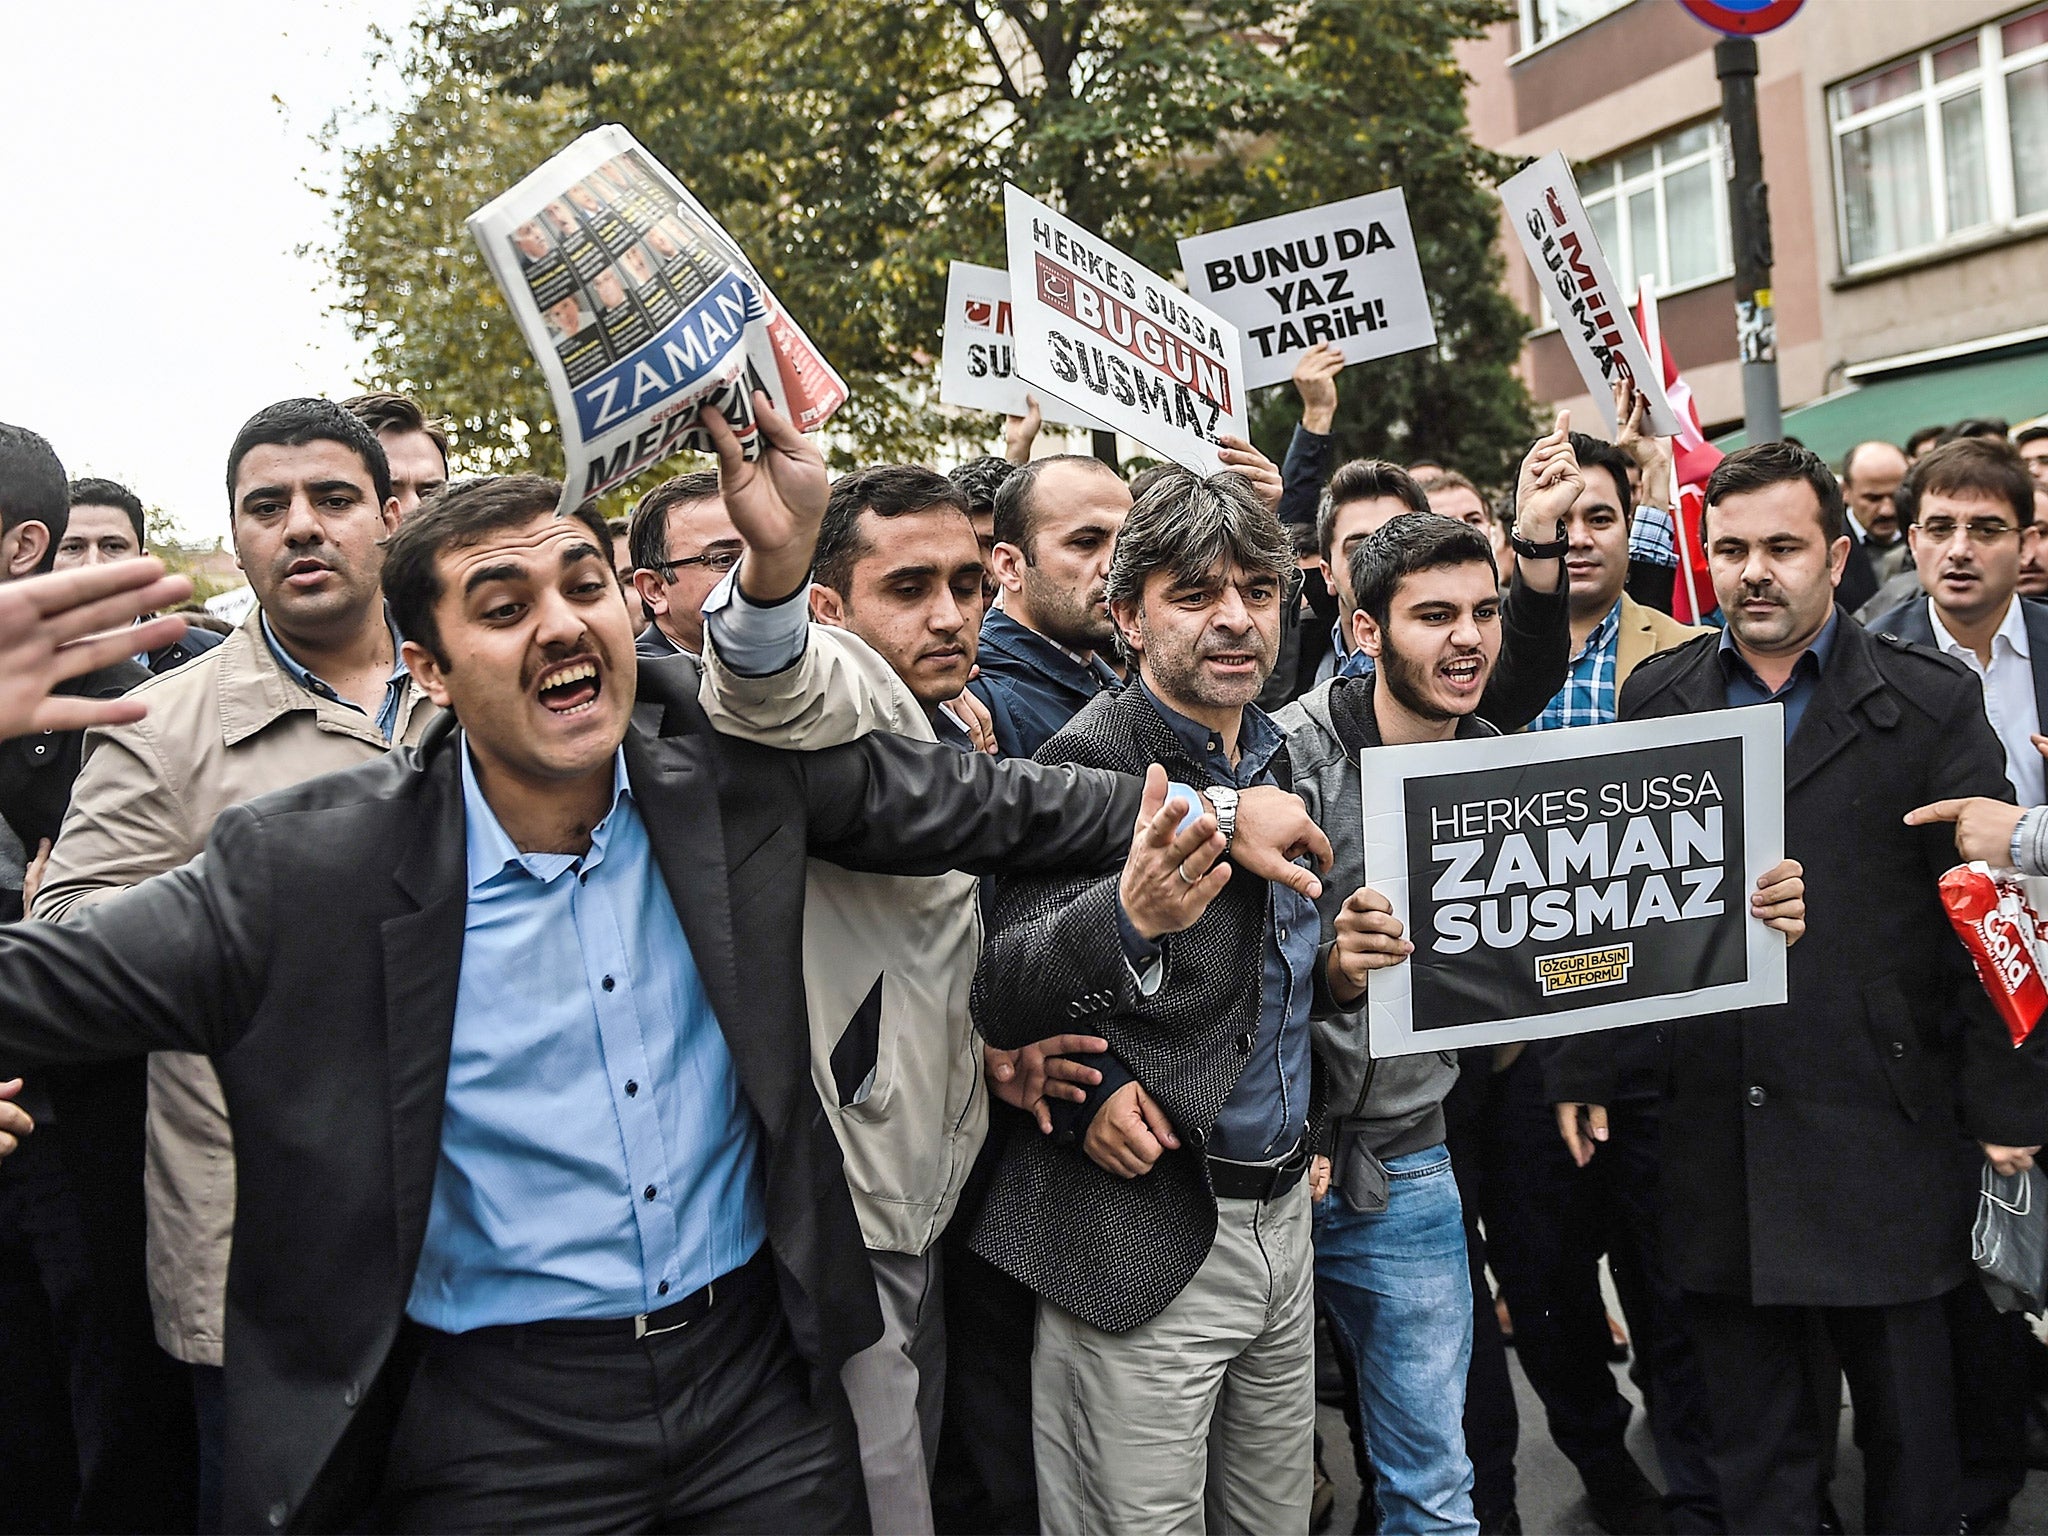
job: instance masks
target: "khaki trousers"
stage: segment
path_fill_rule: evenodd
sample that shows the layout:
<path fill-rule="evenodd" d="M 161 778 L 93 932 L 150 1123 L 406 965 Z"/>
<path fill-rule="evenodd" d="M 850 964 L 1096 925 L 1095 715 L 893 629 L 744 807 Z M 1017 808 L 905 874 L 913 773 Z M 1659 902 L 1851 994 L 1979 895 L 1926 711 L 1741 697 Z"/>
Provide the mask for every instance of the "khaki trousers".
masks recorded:
<path fill-rule="evenodd" d="M 1040 1302 L 1033 1372 L 1033 1416 L 1042 1529 L 1051 1536 L 1121 1536 L 1203 1532 L 1298 1533 L 1307 1530 L 1313 1478 L 1313 1262 L 1311 1208 L 1304 1181 L 1274 1202 L 1220 1199 L 1215 1241 L 1201 1268 L 1165 1311 L 1125 1335 L 1108 1334 L 1047 1303 Z"/>
<path fill-rule="evenodd" d="M 939 1246 L 935 1244 L 922 1255 L 869 1249 L 884 1323 L 883 1337 L 842 1365 L 842 1380 L 856 1424 L 873 1531 L 879 1536 L 930 1536 L 934 1529 L 929 1479 L 940 1432 L 946 1349 Z"/>

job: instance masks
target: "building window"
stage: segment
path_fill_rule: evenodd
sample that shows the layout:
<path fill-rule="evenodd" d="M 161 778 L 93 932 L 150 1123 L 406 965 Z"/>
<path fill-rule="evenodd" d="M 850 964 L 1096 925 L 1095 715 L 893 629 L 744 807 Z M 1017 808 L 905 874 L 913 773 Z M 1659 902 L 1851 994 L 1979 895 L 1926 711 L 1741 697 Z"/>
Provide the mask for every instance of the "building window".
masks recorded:
<path fill-rule="evenodd" d="M 1846 271 L 1971 239 L 2048 212 L 2048 7 L 2038 7 L 1830 88 L 1827 100 L 1835 154 L 1841 256 Z"/>
<path fill-rule="evenodd" d="M 1649 276 L 1660 293 L 1676 290 L 1728 275 L 1732 272 L 1719 122 L 1699 123 L 1632 151 L 1579 168 L 1577 179 L 1583 201 L 1617 281 L 1632 294 L 1640 277 Z"/>
<path fill-rule="evenodd" d="M 1622 8 L 1632 0 L 1520 0 L 1521 39 L 1523 50 L 1532 49 Z"/>

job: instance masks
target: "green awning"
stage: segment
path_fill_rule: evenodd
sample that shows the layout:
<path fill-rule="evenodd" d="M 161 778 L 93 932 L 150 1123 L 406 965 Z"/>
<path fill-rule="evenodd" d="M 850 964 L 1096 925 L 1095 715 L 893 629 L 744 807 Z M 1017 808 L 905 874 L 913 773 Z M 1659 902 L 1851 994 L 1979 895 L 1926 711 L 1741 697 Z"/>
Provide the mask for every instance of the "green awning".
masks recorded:
<path fill-rule="evenodd" d="M 1902 445 L 1912 432 L 1926 425 L 1947 425 L 1969 417 L 1999 417 L 2015 423 L 2048 413 L 2048 348 L 2039 347 L 1982 358 L 1971 358 L 1899 372 L 1835 393 L 1785 413 L 1783 429 L 1834 465 L 1855 444 L 1873 439 Z M 1747 434 L 1740 430 L 1713 439 L 1716 446 L 1728 452 L 1747 444 Z"/>

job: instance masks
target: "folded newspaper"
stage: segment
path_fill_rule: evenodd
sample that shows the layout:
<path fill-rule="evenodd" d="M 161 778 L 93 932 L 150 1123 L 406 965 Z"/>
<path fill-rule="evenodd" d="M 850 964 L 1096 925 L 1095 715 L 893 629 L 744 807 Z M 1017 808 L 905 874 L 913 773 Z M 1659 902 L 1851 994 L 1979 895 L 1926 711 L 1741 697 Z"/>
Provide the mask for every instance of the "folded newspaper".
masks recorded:
<path fill-rule="evenodd" d="M 609 124 L 585 134 L 467 221 L 551 386 L 567 465 L 562 510 L 571 510 L 684 449 L 712 450 L 698 413 L 708 405 L 731 422 L 749 459 L 760 451 L 752 398 L 758 388 L 804 432 L 818 429 L 847 398 L 847 387 L 716 220 L 631 134 Z"/>

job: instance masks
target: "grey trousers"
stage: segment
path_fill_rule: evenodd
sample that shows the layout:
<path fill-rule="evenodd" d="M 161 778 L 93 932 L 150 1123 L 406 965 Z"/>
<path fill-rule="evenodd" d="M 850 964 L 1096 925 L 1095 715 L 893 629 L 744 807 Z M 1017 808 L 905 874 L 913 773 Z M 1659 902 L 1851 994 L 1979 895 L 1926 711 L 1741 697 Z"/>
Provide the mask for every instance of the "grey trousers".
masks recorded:
<path fill-rule="evenodd" d="M 884 1325 L 882 1339 L 844 1362 L 841 1379 L 855 1419 L 873 1529 L 877 1536 L 930 1536 L 934 1528 L 929 1482 L 940 1435 L 946 1350 L 940 1249 L 936 1244 L 922 1255 L 869 1249 Z"/>
<path fill-rule="evenodd" d="M 1202 1267 L 1165 1311 L 1125 1335 L 1109 1334 L 1046 1302 L 1040 1303 L 1033 1374 L 1034 1432 L 1042 1529 L 1051 1536 L 1124 1536 L 1128 1533 L 1306 1532 L 1313 1484 L 1313 1263 L 1311 1209 L 1304 1183 L 1274 1202 L 1221 1199 L 1215 1241 Z"/>

